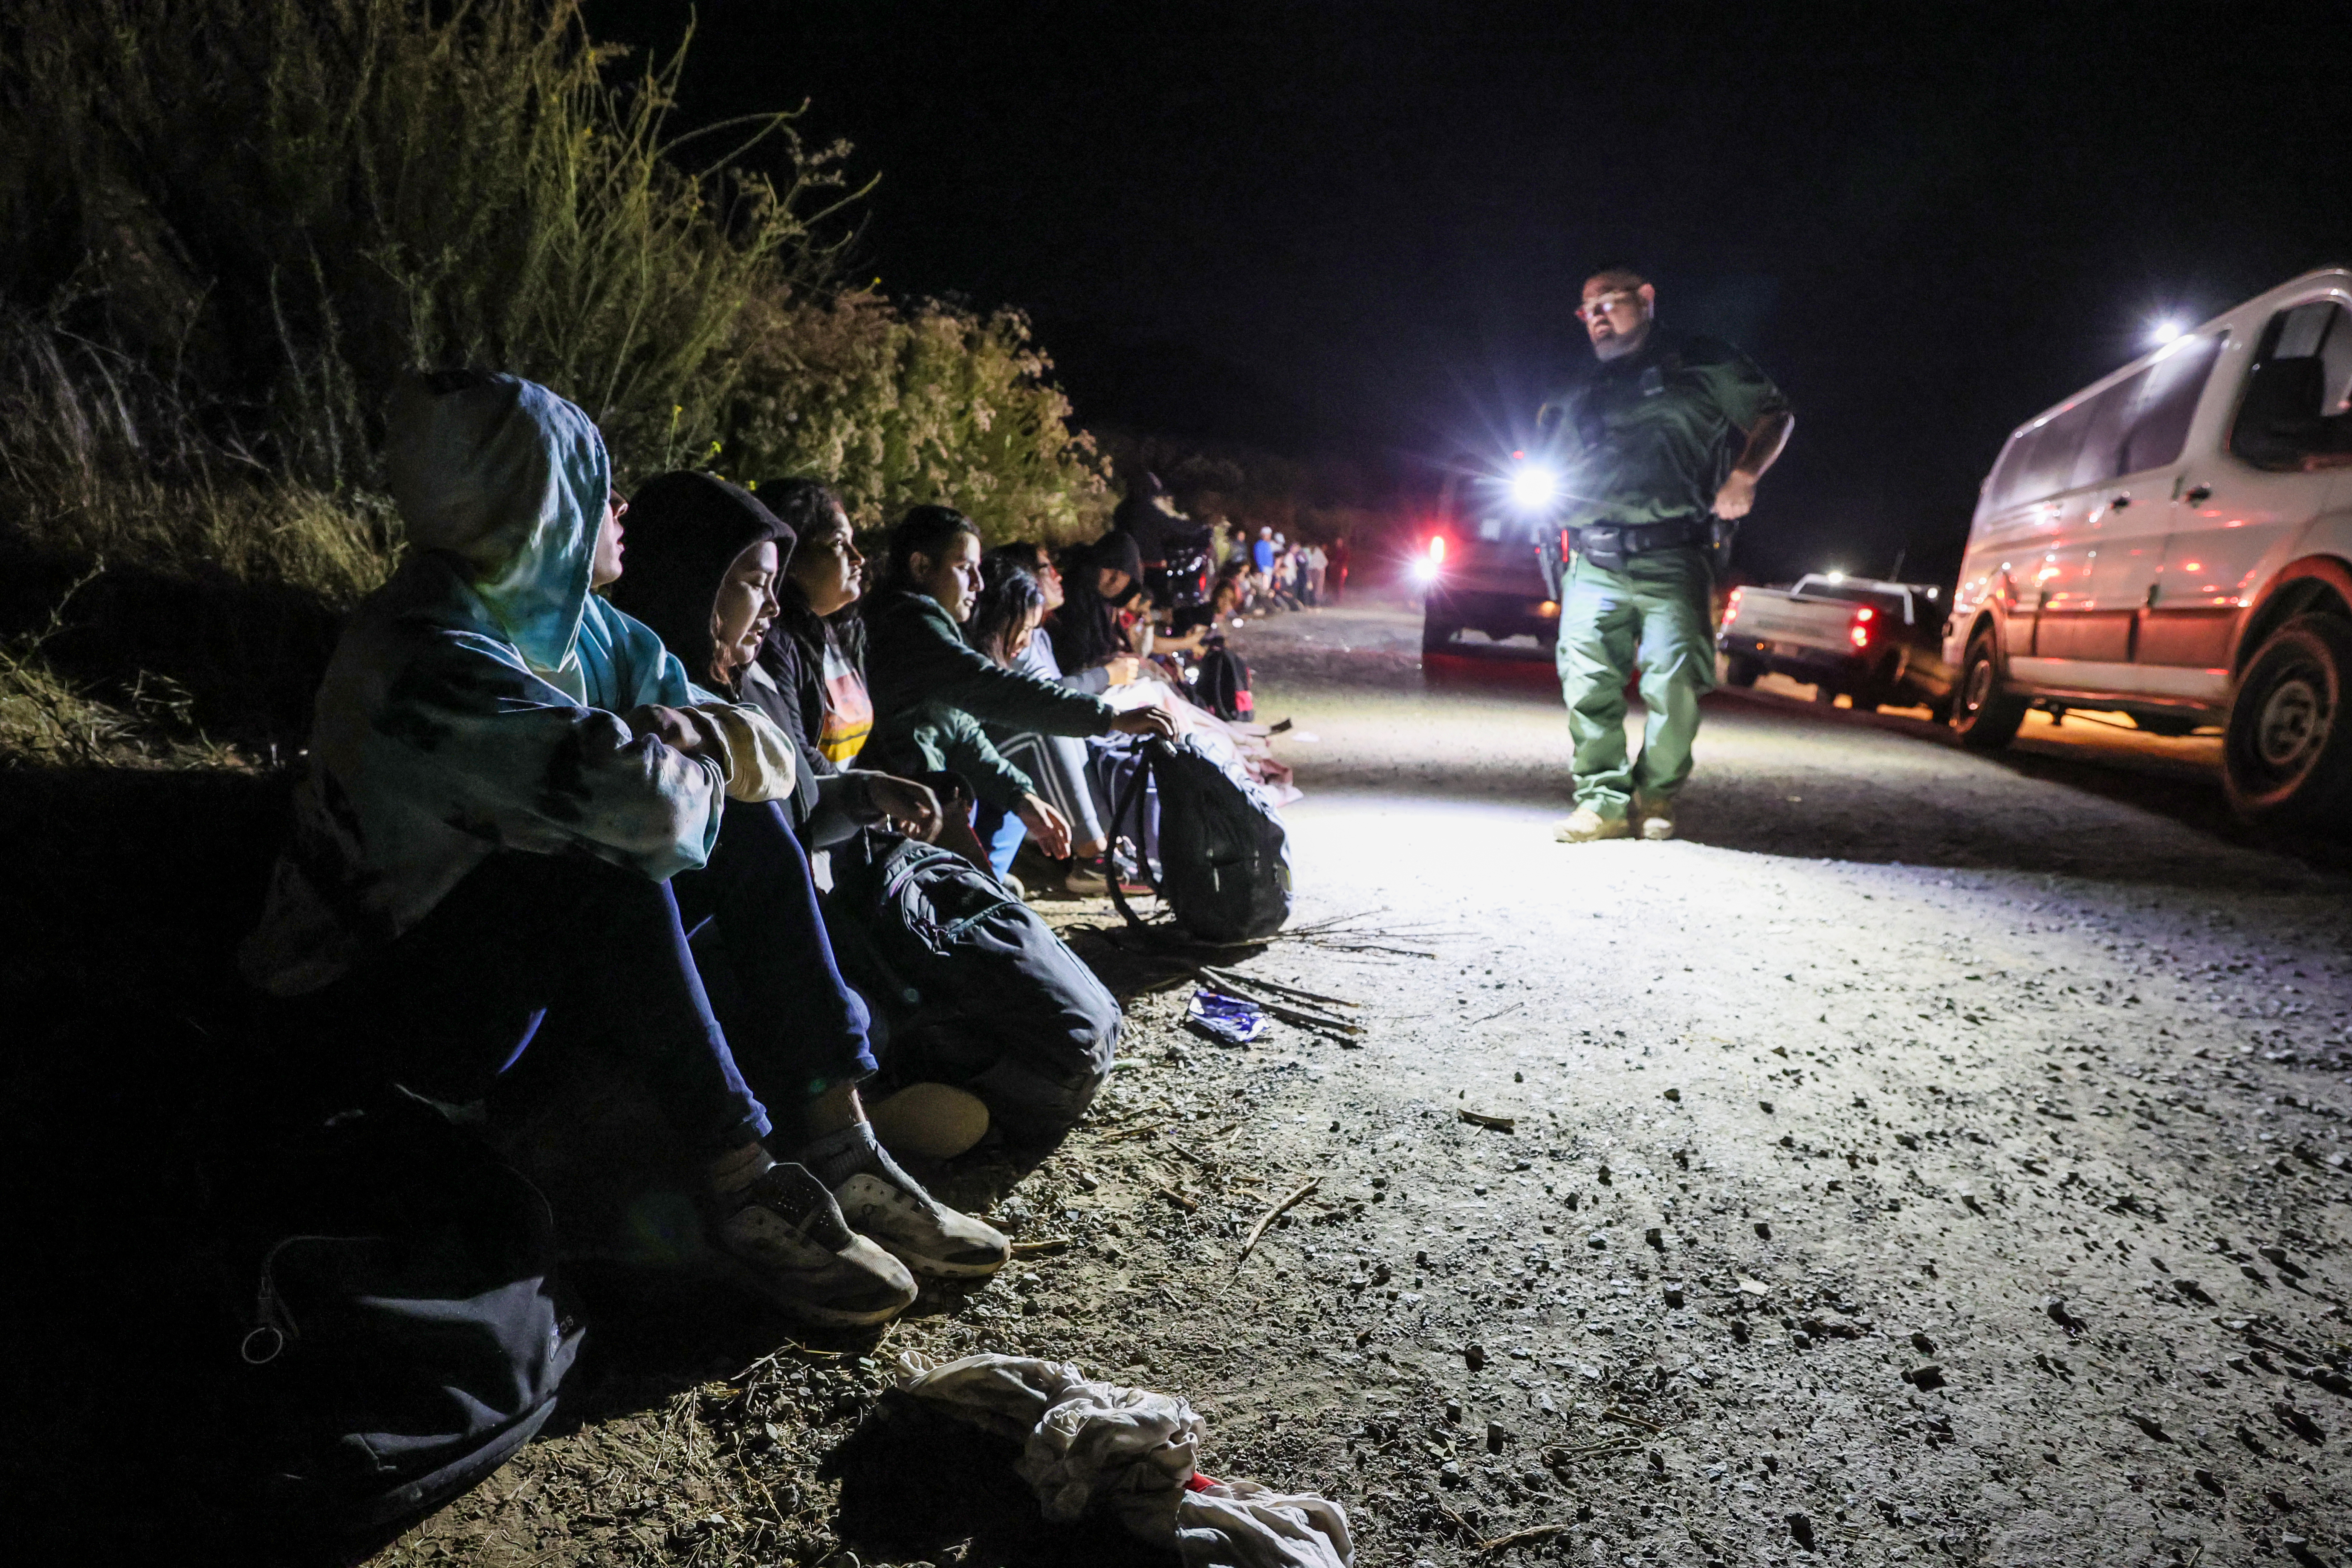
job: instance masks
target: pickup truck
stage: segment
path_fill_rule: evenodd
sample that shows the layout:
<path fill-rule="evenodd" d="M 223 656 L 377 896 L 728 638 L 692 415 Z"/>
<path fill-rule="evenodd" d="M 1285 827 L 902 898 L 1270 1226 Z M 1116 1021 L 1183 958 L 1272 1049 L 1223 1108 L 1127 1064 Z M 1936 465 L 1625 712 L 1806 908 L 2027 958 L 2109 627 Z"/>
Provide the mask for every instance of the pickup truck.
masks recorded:
<path fill-rule="evenodd" d="M 1730 589 L 1717 640 L 1729 685 L 1749 687 L 1767 670 L 1814 686 L 1822 702 L 1847 694 L 1856 708 L 1927 706 L 1939 719 L 1948 714 L 1956 679 L 1942 653 L 1943 606 L 1938 587 L 1827 574 L 1808 574 L 1785 590 L 1745 585 Z"/>

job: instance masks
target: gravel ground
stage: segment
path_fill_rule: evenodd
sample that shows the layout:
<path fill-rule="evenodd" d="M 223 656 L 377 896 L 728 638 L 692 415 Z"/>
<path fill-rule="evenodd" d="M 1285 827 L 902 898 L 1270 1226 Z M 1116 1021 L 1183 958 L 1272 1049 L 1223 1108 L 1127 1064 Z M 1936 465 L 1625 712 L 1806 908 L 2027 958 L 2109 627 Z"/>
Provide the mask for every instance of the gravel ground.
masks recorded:
<path fill-rule="evenodd" d="M 936 1183 L 1021 1238 L 1017 1266 L 981 1291 L 936 1290 L 887 1335 L 801 1341 L 691 1282 L 601 1288 L 596 1351 L 556 1435 L 383 1554 L 383 1563 L 793 1562 L 1071 1563 L 1145 1560 L 1113 1532 L 1039 1525 L 1001 1449 L 878 1397 L 899 1351 L 1017 1350 L 1190 1398 L 1210 1419 L 1205 1468 L 1342 1500 L 1368 1564 L 1554 1559 L 1611 1563 L 2344 1563 L 2352 1551 L 2351 1349 L 2352 908 L 2341 854 L 2256 842 L 2222 826 L 2209 741 L 2159 742 L 2083 720 L 2035 724 L 2003 759 L 1966 755 L 1916 720 L 1821 710 L 1791 687 L 1713 700 L 1678 843 L 1558 847 L 1548 827 L 1564 810 L 1565 730 L 1542 666 L 1465 657 L 1423 679 L 1410 616 L 1381 608 L 1285 616 L 1243 634 L 1266 719 L 1294 719 L 1296 932 L 1235 967 L 1348 1004 L 1354 1037 L 1280 1026 L 1247 1050 L 1221 1049 L 1180 1029 L 1190 967 L 1100 934 L 1105 909 L 1060 906 L 1079 946 L 1133 999 L 1129 1055 L 1090 1124 L 1031 1168 L 977 1155 Z M 1316 1184 L 1238 1261 L 1250 1226 L 1309 1181 Z"/>

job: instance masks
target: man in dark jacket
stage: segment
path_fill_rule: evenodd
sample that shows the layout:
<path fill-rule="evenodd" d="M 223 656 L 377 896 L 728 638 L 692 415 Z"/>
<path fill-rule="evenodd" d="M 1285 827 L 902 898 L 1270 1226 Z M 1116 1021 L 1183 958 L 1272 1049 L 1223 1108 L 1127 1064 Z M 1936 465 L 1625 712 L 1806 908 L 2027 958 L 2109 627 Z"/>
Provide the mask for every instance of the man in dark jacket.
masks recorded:
<path fill-rule="evenodd" d="M 1177 585 L 1170 581 L 1169 569 L 1171 559 L 1203 549 L 1210 532 L 1179 512 L 1157 474 L 1146 471 L 1130 482 L 1129 492 L 1113 515 L 1108 539 L 1124 536 L 1131 540 L 1140 566 L 1135 578 L 1150 595 L 1155 604 L 1164 607 L 1171 602 Z"/>
<path fill-rule="evenodd" d="M 1563 584 L 1557 660 L 1570 717 L 1577 807 L 1555 832 L 1563 843 L 1631 837 L 1660 841 L 1675 836 L 1674 799 L 1691 770 L 1700 695 L 1715 684 L 1711 605 L 1715 531 L 1751 510 L 1757 480 L 1783 449 L 1794 422 L 1784 397 L 1755 364 L 1728 343 L 1658 328 L 1654 286 L 1634 273 L 1612 269 L 1585 282 L 1580 311 L 1599 362 L 1595 372 L 1545 410 L 1559 418 L 1559 447 L 1574 501 L 1565 520 L 1572 547 Z M 1642 754 L 1628 763 L 1625 683 L 1637 666 L 1646 718 Z"/>

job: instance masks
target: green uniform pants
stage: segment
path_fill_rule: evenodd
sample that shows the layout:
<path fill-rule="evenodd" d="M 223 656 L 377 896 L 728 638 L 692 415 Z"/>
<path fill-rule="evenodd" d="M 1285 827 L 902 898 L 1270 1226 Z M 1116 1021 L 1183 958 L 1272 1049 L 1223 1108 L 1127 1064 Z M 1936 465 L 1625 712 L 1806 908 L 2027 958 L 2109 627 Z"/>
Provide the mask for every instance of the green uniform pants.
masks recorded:
<path fill-rule="evenodd" d="M 1570 720 L 1576 802 L 1610 818 L 1625 816 L 1633 795 L 1671 798 L 1691 772 L 1693 744 L 1699 724 L 1698 698 L 1715 685 L 1715 648 L 1710 622 L 1712 572 L 1704 551 L 1680 547 L 1628 556 L 1623 571 L 1608 570 L 1580 555 L 1572 559 L 1563 591 L 1556 658 Z M 1627 680 L 1638 666 L 1641 695 L 1647 715 L 1641 755 L 1629 763 L 1624 726 Z"/>

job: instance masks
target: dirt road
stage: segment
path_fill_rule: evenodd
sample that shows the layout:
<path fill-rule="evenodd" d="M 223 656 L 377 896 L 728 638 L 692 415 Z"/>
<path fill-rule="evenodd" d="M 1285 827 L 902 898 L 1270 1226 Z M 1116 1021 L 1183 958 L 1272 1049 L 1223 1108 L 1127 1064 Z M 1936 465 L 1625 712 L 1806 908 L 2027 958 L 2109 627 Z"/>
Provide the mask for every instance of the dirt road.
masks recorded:
<path fill-rule="evenodd" d="M 1114 1535 L 1038 1527 L 1003 1457 L 876 1402 L 897 1351 L 1024 1350 L 1187 1396 L 1210 1416 L 1206 1470 L 1327 1492 L 1354 1514 L 1360 1562 L 2187 1563 L 2347 1561 L 2352 1551 L 2352 875 L 2223 830 L 2209 745 L 2037 720 L 2011 757 L 1972 758 L 1913 721 L 1821 710 L 1786 691 L 1712 700 L 1678 843 L 1561 847 L 1565 729 L 1543 666 L 1464 658 L 1425 681 L 1410 616 L 1380 609 L 1294 616 L 1248 630 L 1263 718 L 1290 718 L 1299 931 L 1239 967 L 1353 1005 L 1350 1041 L 1284 1026 L 1244 1051 L 1181 1033 L 1184 973 L 1081 933 L 1082 949 L 1137 986 L 1129 1059 L 1091 1124 L 1033 1171 L 975 1161 L 940 1184 L 996 1212 L 1027 1248 L 1005 1278 L 968 1298 L 937 1293 L 887 1338 L 792 1349 L 738 1376 L 777 1332 L 745 1318 L 691 1352 L 622 1352 L 594 1375 L 577 1424 L 394 1549 L 386 1561 L 815 1561 L 845 1547 L 866 1563 L 1141 1561 Z M 1317 1186 L 1235 1267 L 1252 1223 L 1310 1179 Z"/>

